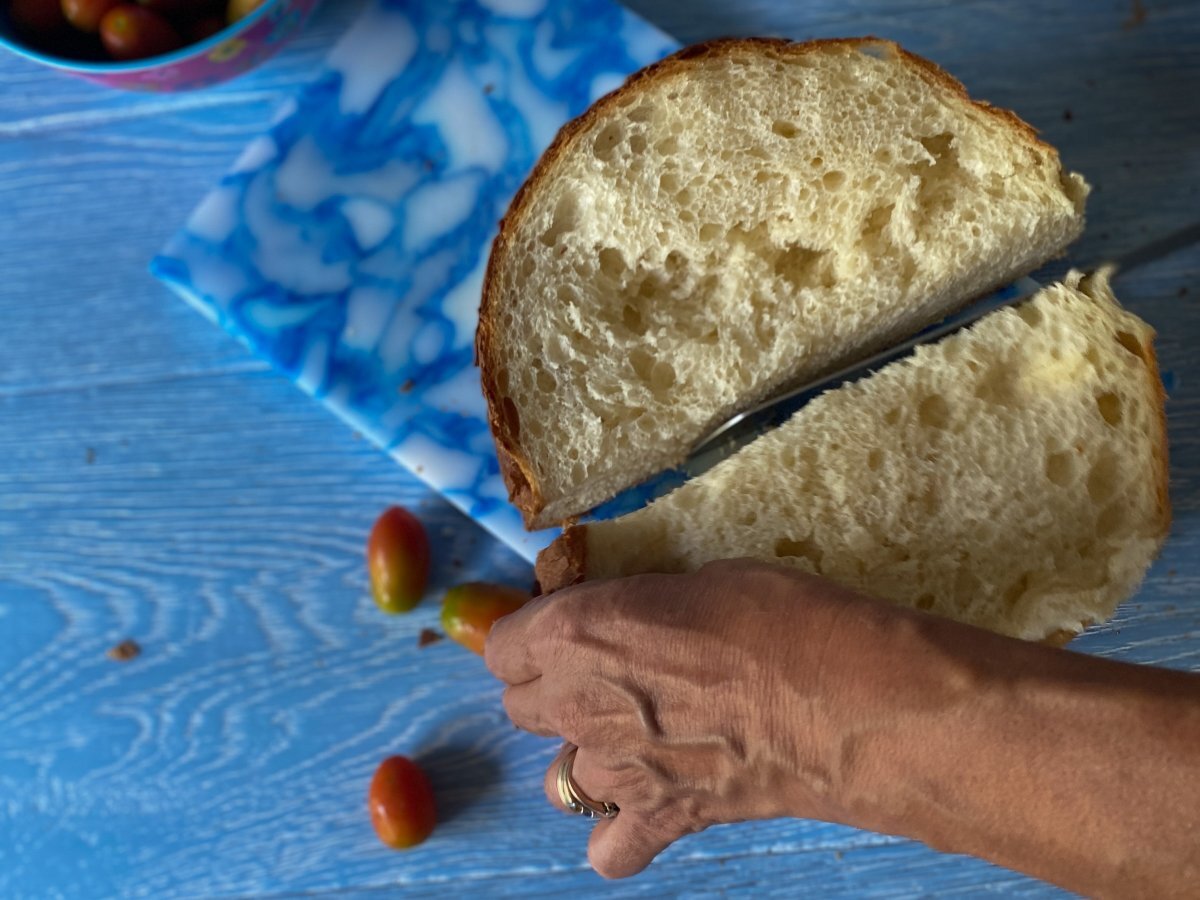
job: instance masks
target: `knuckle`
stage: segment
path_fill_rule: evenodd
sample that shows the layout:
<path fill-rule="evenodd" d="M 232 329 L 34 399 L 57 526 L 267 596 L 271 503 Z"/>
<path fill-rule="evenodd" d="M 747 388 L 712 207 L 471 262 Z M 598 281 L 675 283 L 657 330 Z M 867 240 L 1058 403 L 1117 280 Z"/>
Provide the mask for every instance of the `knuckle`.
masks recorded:
<path fill-rule="evenodd" d="M 556 709 L 556 718 L 561 725 L 564 737 L 577 743 L 586 726 L 588 718 L 581 708 L 580 704 L 576 702 L 567 702 L 559 705 Z"/>
<path fill-rule="evenodd" d="M 497 633 L 501 630 L 494 626 L 489 633 L 485 640 L 484 651 L 484 662 L 486 667 L 493 676 L 499 677 L 498 672 L 498 666 L 501 649 L 501 645 L 503 640 L 502 635 Z"/>
<path fill-rule="evenodd" d="M 513 687 L 508 687 L 503 691 L 502 698 L 502 705 L 510 720 L 516 721 L 515 710 L 515 692 Z"/>

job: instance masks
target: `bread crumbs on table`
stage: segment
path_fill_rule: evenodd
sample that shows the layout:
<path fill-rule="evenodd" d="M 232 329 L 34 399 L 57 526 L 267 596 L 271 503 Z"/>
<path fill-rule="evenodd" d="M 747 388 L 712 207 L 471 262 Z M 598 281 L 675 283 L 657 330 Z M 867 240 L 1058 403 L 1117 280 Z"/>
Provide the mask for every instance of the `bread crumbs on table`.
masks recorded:
<path fill-rule="evenodd" d="M 127 638 L 109 649 L 106 654 L 109 658 L 119 662 L 127 662 L 132 660 L 139 656 L 141 652 L 141 647 L 136 641 Z"/>
<path fill-rule="evenodd" d="M 423 648 L 429 645 L 443 640 L 444 636 L 438 632 L 428 628 L 424 628 L 419 634 L 418 641 L 418 647 Z"/>
<path fill-rule="evenodd" d="M 95 461 L 96 457 L 96 453 L 95 449 L 91 447 L 87 447 L 85 450 L 85 463 L 88 465 L 92 465 Z"/>
<path fill-rule="evenodd" d="M 412 391 L 415 386 L 413 379 L 407 379 L 398 387 L 398 392 L 402 394 L 406 394 Z"/>
<path fill-rule="evenodd" d="M 1073 120 L 1073 114 L 1071 109 L 1068 108 L 1063 110 L 1062 116 L 1063 120 L 1069 122 Z"/>
<path fill-rule="evenodd" d="M 1188 288 L 1185 286 L 1178 288 L 1177 296 L 1181 298 L 1186 296 L 1188 293 Z"/>

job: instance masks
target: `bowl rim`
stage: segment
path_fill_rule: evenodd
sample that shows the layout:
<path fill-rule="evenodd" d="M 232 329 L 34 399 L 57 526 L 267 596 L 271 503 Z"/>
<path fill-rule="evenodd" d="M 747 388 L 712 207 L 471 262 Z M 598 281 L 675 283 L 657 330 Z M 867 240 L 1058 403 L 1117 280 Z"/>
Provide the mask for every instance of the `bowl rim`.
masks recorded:
<path fill-rule="evenodd" d="M 161 68 L 185 61 L 216 47 L 248 29 L 265 17 L 272 8 L 279 6 L 289 0 L 265 0 L 262 4 L 246 16 L 205 39 L 189 44 L 165 54 L 131 61 L 92 62 L 51 55 L 31 48 L 0 32 L 0 45 L 22 57 L 60 70 L 90 74 L 133 74 Z"/>

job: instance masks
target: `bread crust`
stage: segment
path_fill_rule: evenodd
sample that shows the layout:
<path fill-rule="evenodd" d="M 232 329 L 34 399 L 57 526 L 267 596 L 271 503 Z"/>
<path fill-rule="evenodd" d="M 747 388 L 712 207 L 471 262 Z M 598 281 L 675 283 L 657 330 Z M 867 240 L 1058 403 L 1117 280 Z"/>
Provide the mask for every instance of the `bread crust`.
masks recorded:
<path fill-rule="evenodd" d="M 585 581 L 587 576 L 587 525 L 570 526 L 551 544 L 539 552 L 535 566 L 535 575 L 542 594 L 549 594 L 559 590 Z"/>
<path fill-rule="evenodd" d="M 620 87 L 601 98 L 578 117 L 564 124 L 514 197 L 499 226 L 485 270 L 475 345 L 475 363 L 480 369 L 482 388 L 488 411 L 488 419 L 510 500 L 520 510 L 527 531 L 556 524 L 541 517 L 545 504 L 539 481 L 521 444 L 515 409 L 506 414 L 504 407 L 505 394 L 498 382 L 497 308 L 501 291 L 502 265 L 532 198 L 551 179 L 559 160 L 569 151 L 577 139 L 628 97 L 643 92 L 652 83 L 684 73 L 697 62 L 725 58 L 744 52 L 792 59 L 814 53 L 858 51 L 870 47 L 895 55 L 928 82 L 947 90 L 960 101 L 991 116 L 1014 131 L 1028 145 L 1058 160 L 1057 150 L 1039 139 L 1036 130 L 1010 110 L 995 107 L 985 101 L 971 99 L 962 83 L 934 63 L 909 52 L 892 41 L 869 36 L 856 38 L 823 39 L 798 42 L 775 38 L 723 38 L 692 45 L 632 74 Z"/>
<path fill-rule="evenodd" d="M 1172 512 L 1169 491 L 1169 446 L 1166 413 L 1166 401 L 1167 397 L 1158 365 L 1156 352 L 1153 339 L 1144 348 L 1146 352 L 1145 361 L 1156 396 L 1156 404 L 1159 414 L 1156 420 L 1159 429 L 1158 442 L 1158 451 L 1155 457 L 1155 486 L 1158 504 L 1160 528 L 1159 538 L 1165 539 L 1169 532 L 1172 519 Z"/>

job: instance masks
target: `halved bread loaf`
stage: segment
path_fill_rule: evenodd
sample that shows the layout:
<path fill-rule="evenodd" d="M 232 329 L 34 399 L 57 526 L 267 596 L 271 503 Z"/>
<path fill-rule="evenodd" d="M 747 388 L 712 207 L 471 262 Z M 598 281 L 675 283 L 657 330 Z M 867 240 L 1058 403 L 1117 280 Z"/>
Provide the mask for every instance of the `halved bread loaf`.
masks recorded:
<path fill-rule="evenodd" d="M 691 444 L 719 421 L 791 384 L 806 381 L 913 332 L 1058 253 L 1081 231 L 1087 186 L 1014 114 L 971 101 L 960 84 L 930 63 L 884 41 L 868 39 L 797 44 L 767 40 L 722 40 L 683 51 L 640 73 L 561 131 L 506 214 L 489 260 L 477 336 L 477 356 L 504 478 L 529 527 L 544 527 L 574 516 L 685 457 Z"/>
<path fill-rule="evenodd" d="M 971 327 L 863 379 L 819 396 L 779 428 L 653 504 L 621 518 L 571 528 L 540 555 L 536 571 L 544 591 L 576 582 L 646 572 L 687 572 L 715 559 L 750 557 L 797 566 L 882 598 L 1017 637 L 1035 640 L 1075 634 L 1089 623 L 1105 620 L 1137 586 L 1168 532 L 1169 521 L 1164 400 L 1148 325 L 1118 306 L 1103 274 L 1087 278 L 1076 273 L 1017 308 L 1000 310 Z"/>

